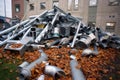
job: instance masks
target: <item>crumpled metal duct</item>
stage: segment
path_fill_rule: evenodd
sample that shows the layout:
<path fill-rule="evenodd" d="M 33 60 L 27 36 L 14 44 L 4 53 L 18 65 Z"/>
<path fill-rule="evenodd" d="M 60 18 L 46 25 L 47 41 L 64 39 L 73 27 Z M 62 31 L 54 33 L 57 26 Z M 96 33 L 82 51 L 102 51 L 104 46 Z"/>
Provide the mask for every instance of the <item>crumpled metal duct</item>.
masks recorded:
<path fill-rule="evenodd" d="M 63 76 L 65 75 L 64 71 L 61 69 L 55 66 L 50 65 L 46 65 L 45 68 L 45 73 L 50 75 L 54 77 L 54 80 L 56 80 L 58 77 Z"/>
<path fill-rule="evenodd" d="M 93 33 L 88 34 L 90 35 L 83 35 L 78 42 L 80 47 L 83 48 L 88 48 L 92 41 L 95 41 L 96 37 Z"/>
<path fill-rule="evenodd" d="M 42 50 L 39 50 L 41 54 L 40 58 L 36 60 L 29 65 L 23 68 L 20 73 L 20 79 L 26 79 L 26 78 L 31 76 L 31 69 L 35 67 L 36 64 L 39 64 L 43 61 L 47 60 L 48 57 L 47 56 Z"/>
<path fill-rule="evenodd" d="M 76 67 L 78 64 L 79 63 L 75 60 L 71 60 L 70 63 L 71 70 L 72 76 L 72 80 L 86 80 L 84 75 L 81 69 L 77 69 Z"/>

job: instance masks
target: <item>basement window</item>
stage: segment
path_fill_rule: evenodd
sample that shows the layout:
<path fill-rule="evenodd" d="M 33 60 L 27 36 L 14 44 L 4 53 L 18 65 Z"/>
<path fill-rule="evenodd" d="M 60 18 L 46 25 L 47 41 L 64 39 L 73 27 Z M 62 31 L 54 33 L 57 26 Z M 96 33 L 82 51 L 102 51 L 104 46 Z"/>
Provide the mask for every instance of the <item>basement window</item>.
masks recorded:
<path fill-rule="evenodd" d="M 109 22 L 107 23 L 106 24 L 106 31 L 109 32 L 114 32 L 116 23 L 114 22 Z"/>
<path fill-rule="evenodd" d="M 34 4 L 30 4 L 30 10 L 34 10 Z"/>
<path fill-rule="evenodd" d="M 46 9 L 46 3 L 45 2 L 41 2 L 40 5 L 40 9 Z"/>
<path fill-rule="evenodd" d="M 18 12 L 16 13 L 20 12 L 20 4 L 15 4 L 15 12 Z"/>

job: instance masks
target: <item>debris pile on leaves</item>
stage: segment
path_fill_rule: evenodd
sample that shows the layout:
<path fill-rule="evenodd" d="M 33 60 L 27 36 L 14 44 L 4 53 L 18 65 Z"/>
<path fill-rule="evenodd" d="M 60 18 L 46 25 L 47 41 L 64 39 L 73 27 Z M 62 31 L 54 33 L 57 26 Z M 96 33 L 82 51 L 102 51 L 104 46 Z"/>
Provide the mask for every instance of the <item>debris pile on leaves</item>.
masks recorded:
<path fill-rule="evenodd" d="M 75 55 L 78 62 L 78 66 L 75 68 L 82 69 L 85 76 L 87 80 L 103 80 L 108 79 L 112 77 L 113 79 L 114 80 L 119 80 L 120 70 L 120 60 L 119 62 L 120 56 L 120 50 L 112 49 L 113 48 L 103 49 L 99 48 L 99 55 L 95 57 L 91 56 L 87 57 L 83 57 L 81 56 L 82 50 L 78 49 L 79 50 L 73 50 L 71 53 Z M 43 49 L 48 56 L 48 60 L 47 62 L 51 65 L 57 66 L 57 67 L 61 68 L 65 72 L 65 76 L 60 77 L 58 80 L 72 80 L 71 73 L 70 62 L 70 58 L 68 53 L 69 53 L 71 49 L 69 48 L 64 47 L 60 48 L 57 48 Z M 18 54 L 15 54 L 11 52 L 11 54 L 9 51 L 5 52 L 3 52 L 3 48 L 1 48 L 0 51 L 1 58 L 5 58 L 7 62 L 15 63 L 16 64 L 19 65 L 21 64 L 23 60 L 30 62 L 35 61 L 32 59 L 38 59 L 40 55 L 38 51 L 34 50 L 36 51 L 31 52 L 29 51 L 25 52 L 25 55 L 21 58 L 22 57 Z M 44 74 L 45 63 L 39 63 L 41 64 L 36 64 L 34 68 L 31 69 L 31 77 L 29 77 L 29 80 L 33 80 L 38 78 L 39 76 Z M 43 80 L 53 80 L 53 77 L 49 75 L 45 74 L 45 79 Z M 21 61 L 19 63 L 15 62 L 17 63 L 13 62 L 17 59 Z M 34 55 L 35 54 L 37 55 Z M 113 76 L 114 75 L 116 76 Z"/>
<path fill-rule="evenodd" d="M 90 26 L 86 26 L 80 19 L 74 17 L 70 14 L 65 12 L 59 8 L 55 6 L 54 6 L 52 10 L 46 11 L 37 16 L 32 17 L 13 26 L 0 32 L 0 46 L 6 45 L 5 47 L 0 49 L 1 50 L 0 55 L 0 59 L 5 58 L 6 60 L 7 61 L 18 64 L 19 75 L 19 79 L 22 80 L 27 80 L 25 79 L 34 80 L 87 80 L 102 80 L 110 78 L 110 79 L 115 78 L 116 79 L 120 77 L 117 76 L 116 78 L 114 76 L 118 75 L 119 75 L 119 68 L 115 68 L 119 66 L 120 45 L 120 37 L 112 33 L 106 32 L 101 29 L 97 27 Z M 16 60 L 16 59 L 20 61 L 17 63 Z M 115 72 L 115 73 L 113 77 L 112 73 Z"/>

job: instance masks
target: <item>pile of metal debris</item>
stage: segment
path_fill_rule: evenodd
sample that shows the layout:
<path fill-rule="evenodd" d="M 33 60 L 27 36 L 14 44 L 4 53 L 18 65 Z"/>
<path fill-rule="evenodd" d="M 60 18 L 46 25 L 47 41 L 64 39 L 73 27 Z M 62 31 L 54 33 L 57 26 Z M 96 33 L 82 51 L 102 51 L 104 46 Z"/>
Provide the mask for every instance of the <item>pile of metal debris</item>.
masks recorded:
<path fill-rule="evenodd" d="M 0 32 L 0 46 L 2 46 L 6 44 L 5 49 L 4 47 L 5 50 L 16 51 L 20 52 L 21 56 L 23 56 L 26 50 L 32 49 L 34 50 L 38 49 L 41 54 L 39 58 L 29 64 L 28 62 L 24 62 L 19 66 L 20 72 L 20 79 L 23 80 L 31 76 L 31 69 L 35 67 L 36 65 L 42 63 L 40 62 L 44 62 L 45 64 L 44 72 L 54 77 L 54 80 L 56 80 L 56 75 L 57 77 L 57 78 L 61 76 L 65 76 L 65 74 L 63 70 L 53 65 L 48 65 L 50 64 L 46 62 L 48 59 L 47 55 L 45 54 L 43 50 L 39 49 L 42 47 L 46 48 L 46 49 L 55 47 L 59 49 L 60 48 L 63 46 L 69 47 L 72 48 L 77 48 L 84 49 L 81 55 L 82 56 L 97 56 L 99 53 L 97 48 L 98 46 L 104 48 L 106 48 L 111 47 L 116 49 L 120 49 L 120 37 L 117 36 L 117 35 L 106 32 L 97 27 L 87 26 L 79 19 L 74 17 L 69 13 L 66 13 L 58 7 L 54 6 L 53 9 L 49 10 L 50 11 L 45 11 L 41 14 L 37 16 L 26 20 L 16 25 L 4 30 Z M 72 74 L 72 79 L 75 80 L 85 80 L 85 78 L 81 70 L 76 68 L 77 64 L 77 60 L 75 55 L 73 55 L 70 53 L 69 55 L 71 60 L 70 63 L 71 70 Z M 40 75 L 42 76 L 38 79 L 36 80 L 44 80 L 45 75 Z M 94 46 L 94 50 L 92 50 L 91 51 L 90 46 Z"/>

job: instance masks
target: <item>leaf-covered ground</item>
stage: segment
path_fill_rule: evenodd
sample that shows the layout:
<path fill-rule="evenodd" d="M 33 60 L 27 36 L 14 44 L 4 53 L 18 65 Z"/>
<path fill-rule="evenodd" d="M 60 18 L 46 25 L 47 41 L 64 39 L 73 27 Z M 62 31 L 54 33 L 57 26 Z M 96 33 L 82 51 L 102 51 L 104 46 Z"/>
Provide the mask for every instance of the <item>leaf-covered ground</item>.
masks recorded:
<path fill-rule="evenodd" d="M 77 68 L 83 69 L 82 70 L 87 80 L 120 80 L 120 50 L 110 49 L 112 48 L 104 49 L 98 48 L 99 50 L 99 55 L 97 56 L 81 57 L 82 50 L 76 49 L 78 50 L 73 50 L 71 53 L 77 57 L 78 64 Z M 16 52 L 4 51 L 3 48 L 0 48 L 0 80 L 19 80 L 18 75 L 17 66 L 20 64 L 25 60 L 29 61 L 30 62 L 34 61 L 36 59 L 40 56 L 37 51 L 27 51 L 23 57 L 21 57 L 19 53 Z M 70 50 L 70 48 L 63 47 L 59 49 L 58 48 L 44 49 L 43 48 L 44 52 L 48 55 L 48 62 L 52 65 L 57 66 L 64 70 L 66 76 L 60 78 L 59 80 L 72 80 L 71 75 L 69 61 L 70 63 L 70 58 L 68 53 Z M 38 77 L 42 74 L 44 73 L 43 70 L 44 65 L 42 64 L 37 64 L 34 69 L 31 70 L 32 75 L 29 79 L 29 80 L 33 80 Z M 46 76 L 45 80 L 52 80 L 54 79 L 50 76 L 46 75 L 45 78 Z"/>

